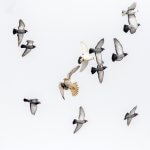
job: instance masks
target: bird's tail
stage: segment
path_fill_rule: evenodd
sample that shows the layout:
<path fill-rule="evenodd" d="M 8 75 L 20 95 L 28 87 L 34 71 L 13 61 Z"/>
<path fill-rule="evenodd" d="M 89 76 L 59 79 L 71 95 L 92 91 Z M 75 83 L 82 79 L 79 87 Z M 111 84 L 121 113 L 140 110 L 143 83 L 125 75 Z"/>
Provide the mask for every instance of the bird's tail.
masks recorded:
<path fill-rule="evenodd" d="M 81 59 L 82 59 L 81 55 L 78 60 L 78 64 L 81 64 L 82 63 Z"/>
<path fill-rule="evenodd" d="M 24 98 L 24 102 L 30 102 L 28 99 Z"/>
<path fill-rule="evenodd" d="M 78 94 L 79 88 L 77 82 L 73 83 L 71 83 L 69 89 L 71 90 L 72 96 L 76 96 Z"/>
<path fill-rule="evenodd" d="M 22 44 L 21 47 L 22 48 L 26 48 L 26 45 Z"/>
<path fill-rule="evenodd" d="M 13 29 L 13 34 L 16 34 L 17 33 L 17 29 Z"/>
<path fill-rule="evenodd" d="M 112 56 L 112 60 L 113 62 L 116 61 L 117 57 L 117 55 L 113 53 Z"/>
<path fill-rule="evenodd" d="M 123 10 L 125 11 L 122 11 L 122 16 L 123 16 L 127 15 L 127 11 Z"/>
<path fill-rule="evenodd" d="M 124 25 L 123 30 L 126 34 L 130 29 L 128 25 Z"/>
<path fill-rule="evenodd" d="M 127 119 L 127 115 L 129 115 L 129 113 L 126 113 L 125 117 L 124 118 L 125 121 Z"/>
<path fill-rule="evenodd" d="M 91 73 L 93 74 L 98 70 L 96 68 L 92 67 L 91 69 Z"/>
<path fill-rule="evenodd" d="M 72 123 L 75 124 L 77 123 L 77 120 L 75 118 Z"/>
<path fill-rule="evenodd" d="M 90 48 L 89 51 L 90 54 L 95 52 L 95 49 Z"/>

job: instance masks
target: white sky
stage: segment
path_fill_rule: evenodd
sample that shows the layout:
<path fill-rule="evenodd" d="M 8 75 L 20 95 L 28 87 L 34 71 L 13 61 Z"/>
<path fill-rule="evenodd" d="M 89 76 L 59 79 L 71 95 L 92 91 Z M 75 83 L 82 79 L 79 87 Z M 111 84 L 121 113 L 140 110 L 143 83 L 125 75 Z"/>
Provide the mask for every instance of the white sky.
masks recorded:
<path fill-rule="evenodd" d="M 0 149 L 5 150 L 58 150 L 62 149 L 69 150 L 93 149 L 98 150 L 146 150 L 150 149 L 149 138 L 150 140 L 150 104 L 149 93 L 150 73 L 149 69 L 150 55 L 149 34 L 150 30 L 150 4 L 149 0 L 137 0 L 137 7 L 139 11 L 137 14 L 138 21 L 141 25 L 135 35 L 126 34 L 122 31 L 123 25 L 127 23 L 127 17 L 121 17 L 122 10 L 127 8 L 134 1 L 128 0 L 123 1 L 117 0 L 52 0 L 0 0 L 0 5 L 1 31 L 0 38 L 1 42 L 0 69 L 0 116 L 1 120 L 0 129 Z M 89 47 L 94 47 L 101 38 L 105 38 L 103 58 L 106 66 L 104 81 L 102 85 L 99 84 L 96 74 L 92 76 L 90 72 L 91 66 L 96 66 L 96 61 L 91 62 L 83 73 L 76 73 L 71 80 L 78 82 L 80 89 L 78 97 L 72 97 L 69 91 L 65 93 L 66 101 L 63 101 L 58 89 L 58 84 L 72 68 L 76 66 L 79 55 L 81 56 L 80 41 L 84 41 Z M 37 47 L 30 53 L 26 57 L 22 58 L 23 49 L 17 48 L 17 40 L 16 36 L 12 35 L 12 29 L 18 26 L 18 19 L 23 19 L 29 32 L 24 37 L 23 44 L 28 39 L 34 40 Z M 111 56 L 114 51 L 113 37 L 118 38 L 124 47 L 124 51 L 129 54 L 123 61 L 112 63 Z M 73 133 L 75 126 L 72 125 L 72 120 L 78 117 L 79 106 L 83 106 L 86 113 L 86 118 L 89 122 L 85 124 L 81 130 L 75 136 Z M 38 108 L 36 116 L 31 116 L 28 104 L 23 102 L 24 97 L 29 98 L 39 98 L 42 104 Z M 123 119 L 126 112 L 130 111 L 137 104 L 139 116 L 132 120 L 131 127 L 127 127 L 126 123 Z"/>

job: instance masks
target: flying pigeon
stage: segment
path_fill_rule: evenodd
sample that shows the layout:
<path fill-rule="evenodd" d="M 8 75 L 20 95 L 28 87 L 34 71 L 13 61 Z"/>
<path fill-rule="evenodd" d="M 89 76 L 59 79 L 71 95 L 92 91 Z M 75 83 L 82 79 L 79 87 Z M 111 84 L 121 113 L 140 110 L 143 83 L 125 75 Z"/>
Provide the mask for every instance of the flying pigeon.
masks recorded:
<path fill-rule="evenodd" d="M 97 64 L 97 68 L 92 67 L 91 69 L 91 73 L 94 74 L 96 71 L 98 74 L 98 78 L 100 83 L 102 83 L 104 76 L 104 69 L 108 68 L 105 66 L 103 66 L 104 63 L 102 59 L 102 55 L 101 52 L 96 52 L 95 55 L 98 66 Z"/>
<path fill-rule="evenodd" d="M 112 55 L 112 59 L 113 63 L 115 61 L 121 61 L 124 57 L 128 55 L 129 54 L 125 53 L 124 54 L 123 47 L 119 41 L 115 38 L 114 39 L 114 43 L 116 54 L 113 53 Z"/>
<path fill-rule="evenodd" d="M 78 120 L 76 119 L 73 120 L 73 124 L 77 124 L 76 129 L 75 127 L 74 133 L 76 133 L 82 126 L 84 124 L 89 121 L 85 120 L 85 113 L 82 107 L 80 105 L 79 111 L 79 115 Z"/>
<path fill-rule="evenodd" d="M 64 89 L 65 90 L 71 89 L 70 90 L 72 94 L 72 96 L 76 96 L 78 93 L 79 88 L 77 82 L 73 83 L 71 82 L 71 78 L 72 74 L 73 74 L 81 67 L 79 65 L 77 66 L 70 71 L 67 76 L 67 78 L 64 78 L 64 82 L 60 82 L 59 85 L 59 89 L 62 96 L 65 101 L 64 93 Z"/>
<path fill-rule="evenodd" d="M 82 42 L 80 42 L 81 47 L 82 51 L 83 51 L 82 56 L 80 56 L 78 60 L 78 64 L 81 64 L 81 67 L 80 72 L 82 72 L 87 66 L 89 62 L 89 61 L 94 59 L 94 57 L 90 56 L 89 52 L 89 48 L 86 46 L 87 45 Z"/>
<path fill-rule="evenodd" d="M 129 112 L 131 113 L 126 113 L 124 120 L 128 119 L 127 120 L 127 125 L 129 126 L 131 122 L 132 118 L 136 117 L 138 114 L 136 113 L 135 112 L 137 108 L 137 106 L 136 106 Z"/>
<path fill-rule="evenodd" d="M 104 43 L 104 39 L 101 39 L 97 44 L 95 48 L 96 49 L 90 48 L 89 51 L 90 55 L 92 53 L 98 53 L 104 51 L 102 50 L 106 50 L 102 47 Z"/>
<path fill-rule="evenodd" d="M 32 115 L 36 115 L 35 114 L 37 110 L 37 105 L 42 103 L 37 100 L 39 99 L 26 99 L 25 97 L 24 102 L 29 102 L 30 104 L 30 110 Z"/>
<path fill-rule="evenodd" d="M 123 31 L 126 33 L 130 30 L 130 33 L 133 34 L 135 33 L 137 29 L 140 25 L 141 24 L 137 23 L 136 16 L 135 15 L 137 11 L 135 11 L 136 5 L 135 1 L 129 8 L 128 6 L 128 10 L 124 11 L 122 11 L 122 16 L 128 15 L 128 21 L 129 25 L 124 25 Z"/>
<path fill-rule="evenodd" d="M 13 34 L 17 34 L 18 38 L 18 47 L 20 45 L 23 39 L 25 33 L 29 31 L 25 30 L 25 24 L 24 23 L 20 18 L 19 23 L 18 29 L 13 29 Z"/>
<path fill-rule="evenodd" d="M 23 54 L 22 53 L 22 57 L 26 56 L 30 51 L 36 47 L 37 46 L 33 45 L 33 43 L 34 41 L 29 40 L 25 41 L 28 43 L 26 45 L 22 44 L 21 47 L 21 48 L 25 48 L 25 50 Z"/>

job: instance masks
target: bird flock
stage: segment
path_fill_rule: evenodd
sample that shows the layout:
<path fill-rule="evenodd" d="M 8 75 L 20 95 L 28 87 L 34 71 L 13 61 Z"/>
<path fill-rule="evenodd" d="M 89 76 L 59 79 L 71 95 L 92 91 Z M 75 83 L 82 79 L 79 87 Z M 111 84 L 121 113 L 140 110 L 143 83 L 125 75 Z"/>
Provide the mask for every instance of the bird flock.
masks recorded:
<path fill-rule="evenodd" d="M 88 48 L 87 46 L 84 42 L 80 42 L 82 53 L 79 57 L 77 63 L 78 61 L 78 65 L 73 68 L 67 75 L 59 84 L 59 90 L 64 101 L 65 99 L 65 91 L 69 89 L 72 95 L 73 96 L 77 96 L 79 92 L 79 87 L 77 82 L 72 82 L 71 79 L 72 75 L 76 73 L 79 69 L 79 72 L 83 72 L 86 68 L 90 62 L 96 59 L 97 66 L 95 66 L 91 67 L 91 73 L 92 75 L 96 73 L 97 73 L 99 82 L 101 85 L 104 79 L 104 70 L 108 67 L 104 65 L 104 62 L 102 58 L 102 54 L 105 49 L 104 47 L 103 49 L 104 42 L 104 38 L 99 41 L 95 47 L 96 48 Z M 25 24 L 21 18 L 19 21 L 18 29 L 13 28 L 13 32 L 14 36 L 16 33 L 18 40 L 18 46 L 21 48 L 25 49 L 23 53 L 22 52 L 22 57 L 24 57 L 32 51 L 37 46 L 33 45 L 34 41 L 30 40 L 25 41 L 27 42 L 26 44 L 22 44 L 23 38 L 24 40 L 24 35 L 28 32 L 25 28 Z M 128 18 L 128 25 L 125 24 L 123 27 L 123 31 L 127 34 L 130 30 L 130 34 L 134 34 L 137 30 L 140 25 L 137 21 L 136 18 L 136 14 L 139 10 L 136 10 L 136 2 L 135 2 L 125 10 L 122 11 L 122 16 L 127 16 Z M 122 61 L 124 57 L 126 57 L 128 54 L 124 52 L 123 46 L 122 45 L 120 41 L 116 38 L 113 39 L 114 43 L 115 53 L 112 54 L 112 62 L 118 61 Z M 77 125 L 74 131 L 75 134 L 86 122 L 88 122 L 85 118 L 85 112 L 82 106 L 80 106 L 79 109 L 79 115 L 78 119 L 74 119 L 72 123 Z M 30 99 L 24 98 L 23 100 L 24 102 L 28 102 L 30 105 L 30 110 L 32 115 L 35 115 L 37 110 L 37 106 L 42 103 L 37 99 Z M 130 124 L 132 119 L 138 115 L 136 112 L 137 106 L 135 106 L 130 112 L 125 114 L 124 120 L 127 120 L 127 125 L 129 126 Z"/>

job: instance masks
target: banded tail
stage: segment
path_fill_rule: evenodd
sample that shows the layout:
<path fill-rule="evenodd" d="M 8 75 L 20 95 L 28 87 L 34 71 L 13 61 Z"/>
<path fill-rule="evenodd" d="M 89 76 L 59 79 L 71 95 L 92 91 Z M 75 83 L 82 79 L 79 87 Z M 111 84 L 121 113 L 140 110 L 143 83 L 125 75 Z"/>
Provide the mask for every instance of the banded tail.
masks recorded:
<path fill-rule="evenodd" d="M 98 70 L 96 68 L 92 67 L 91 69 L 91 73 L 93 74 Z"/>
<path fill-rule="evenodd" d="M 72 83 L 69 88 L 72 94 L 72 96 L 76 96 L 78 94 L 79 88 L 77 82 L 73 83 Z"/>
<path fill-rule="evenodd" d="M 117 55 L 113 53 L 112 56 L 112 60 L 113 62 L 117 60 Z"/>
<path fill-rule="evenodd" d="M 22 44 L 21 47 L 22 48 L 26 48 L 26 45 Z"/>
<path fill-rule="evenodd" d="M 13 29 L 13 34 L 15 34 L 19 31 L 17 29 Z"/>

